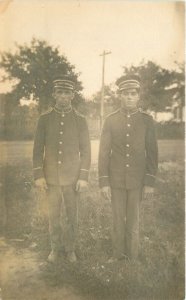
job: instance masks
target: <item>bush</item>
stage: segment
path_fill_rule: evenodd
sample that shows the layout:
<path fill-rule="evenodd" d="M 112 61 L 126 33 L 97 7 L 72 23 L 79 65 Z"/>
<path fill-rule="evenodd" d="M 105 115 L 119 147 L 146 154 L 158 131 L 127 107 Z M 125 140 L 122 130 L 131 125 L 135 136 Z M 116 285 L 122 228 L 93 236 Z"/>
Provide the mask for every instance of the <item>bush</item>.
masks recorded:
<path fill-rule="evenodd" d="M 168 122 L 164 123 L 156 123 L 157 137 L 159 139 L 184 139 L 184 129 L 185 125 L 182 121 L 182 123 L 171 122 Z"/>
<path fill-rule="evenodd" d="M 36 108 L 29 109 L 28 107 L 18 107 L 16 111 L 12 114 L 11 119 L 6 119 L 0 118 L 0 140 L 33 140 L 36 128 L 37 122 L 39 116 Z M 184 139 L 184 129 L 185 123 L 177 123 L 172 121 L 170 122 L 160 123 L 156 123 L 156 127 L 157 135 L 158 139 Z M 90 135 L 92 139 L 99 139 L 101 131 L 100 128 L 100 120 L 95 118 L 90 118 L 90 116 L 87 120 L 89 128 Z"/>

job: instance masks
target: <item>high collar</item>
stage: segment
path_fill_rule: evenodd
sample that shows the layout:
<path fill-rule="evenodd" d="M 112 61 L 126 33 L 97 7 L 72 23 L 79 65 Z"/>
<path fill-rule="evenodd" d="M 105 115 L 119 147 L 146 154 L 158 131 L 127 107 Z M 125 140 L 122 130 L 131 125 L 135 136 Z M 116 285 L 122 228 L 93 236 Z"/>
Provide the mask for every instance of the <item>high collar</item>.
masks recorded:
<path fill-rule="evenodd" d="M 137 113 L 139 110 L 138 108 L 132 109 L 133 110 L 129 110 L 122 108 L 120 108 L 120 112 L 125 115 L 130 115 L 130 116 Z"/>
<path fill-rule="evenodd" d="M 67 107 L 60 110 L 60 109 L 55 106 L 54 109 L 56 112 L 62 114 L 62 113 L 66 114 L 71 112 L 72 110 L 72 106 L 71 105 Z"/>

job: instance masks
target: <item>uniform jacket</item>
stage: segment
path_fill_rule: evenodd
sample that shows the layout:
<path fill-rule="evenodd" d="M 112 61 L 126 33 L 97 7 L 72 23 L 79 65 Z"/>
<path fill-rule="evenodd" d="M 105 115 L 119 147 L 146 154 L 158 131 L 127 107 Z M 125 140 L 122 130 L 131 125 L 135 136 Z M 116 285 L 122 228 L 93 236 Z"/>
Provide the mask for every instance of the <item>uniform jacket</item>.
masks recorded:
<path fill-rule="evenodd" d="M 55 108 L 53 108 L 40 116 L 37 127 L 35 136 L 33 152 L 33 160 L 34 178 L 37 179 L 41 177 L 45 177 L 48 184 L 57 185 L 67 185 L 74 184 L 79 179 L 88 180 L 88 175 L 90 166 L 91 152 L 89 136 L 87 123 L 85 118 L 74 110 L 73 109 L 67 113 L 62 113 Z"/>
<path fill-rule="evenodd" d="M 137 110 L 130 114 L 124 112 L 120 109 L 108 116 L 105 121 L 101 136 L 98 165 L 99 175 L 99 183 L 101 187 L 110 185 L 113 188 L 119 188 L 134 189 L 144 185 L 153 186 L 154 184 L 158 163 L 158 149 L 154 125 L 152 117 L 145 113 Z"/>

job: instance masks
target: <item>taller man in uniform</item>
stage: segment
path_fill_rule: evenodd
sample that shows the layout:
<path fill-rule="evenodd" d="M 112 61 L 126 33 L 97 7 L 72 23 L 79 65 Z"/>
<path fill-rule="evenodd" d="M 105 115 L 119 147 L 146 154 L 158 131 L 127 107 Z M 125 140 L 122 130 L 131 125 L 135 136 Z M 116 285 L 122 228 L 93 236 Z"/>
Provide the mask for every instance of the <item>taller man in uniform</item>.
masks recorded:
<path fill-rule="evenodd" d="M 103 128 L 101 138 L 100 145 L 98 169 L 99 169 L 99 182 L 102 193 L 105 198 L 111 198 L 113 217 L 113 257 L 111 261 L 119 259 L 126 256 L 134 260 L 138 258 L 139 235 L 139 211 L 140 201 L 143 193 L 145 198 L 151 201 L 154 191 L 154 185 L 158 162 L 158 152 L 156 136 L 152 117 L 138 109 L 138 102 L 140 99 L 140 80 L 138 76 L 134 75 L 132 76 L 123 76 L 116 81 L 116 85 L 118 86 L 121 103 L 121 108 L 106 118 Z"/>
<path fill-rule="evenodd" d="M 53 96 L 55 100 L 55 107 L 40 116 L 35 136 L 33 155 L 33 161 L 34 177 L 36 186 L 42 189 L 47 189 L 48 197 L 49 221 L 49 228 L 51 244 L 51 252 L 48 258 L 48 262 L 55 262 L 60 254 L 61 248 L 65 246 L 67 258 L 70 262 L 75 262 L 77 258 L 75 252 L 75 245 L 77 230 L 77 215 L 78 197 L 79 193 L 86 190 L 90 165 L 91 154 L 90 151 L 90 143 L 88 129 L 86 119 L 75 111 L 70 104 L 74 97 L 75 87 L 74 81 L 68 76 L 58 76 L 53 82 Z M 60 215 L 62 200 L 63 196 L 67 218 L 67 234 L 68 240 L 66 246 L 61 234 Z"/>

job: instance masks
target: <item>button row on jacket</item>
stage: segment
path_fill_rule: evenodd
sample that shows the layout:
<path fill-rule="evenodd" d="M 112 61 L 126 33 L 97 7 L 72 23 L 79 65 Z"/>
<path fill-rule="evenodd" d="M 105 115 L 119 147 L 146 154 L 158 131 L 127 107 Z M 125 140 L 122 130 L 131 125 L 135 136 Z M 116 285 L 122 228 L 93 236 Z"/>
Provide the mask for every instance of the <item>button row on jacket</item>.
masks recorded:
<path fill-rule="evenodd" d="M 59 141 L 59 144 L 61 145 L 64 143 L 61 141 Z M 61 162 L 59 159 L 58 164 L 62 164 L 62 160 Z M 64 123 L 64 122 L 60 122 L 60 123 L 63 127 Z M 60 135 L 64 134 L 63 133 L 63 131 L 60 131 Z M 62 153 L 62 151 L 57 152 L 61 155 Z M 61 115 L 62 119 L 65 115 L 63 114 Z"/>
<path fill-rule="evenodd" d="M 129 123 L 127 123 L 127 127 L 131 127 L 131 124 Z M 126 157 L 129 157 L 131 155 L 128 153 L 126 153 Z M 128 133 L 126 133 L 126 136 L 128 137 L 131 135 Z M 128 148 L 131 146 L 128 144 L 126 144 L 126 147 Z M 126 164 L 126 167 L 128 168 L 131 166 L 128 164 Z M 127 115 L 128 118 L 130 118 L 130 115 Z"/>
<path fill-rule="evenodd" d="M 59 144 L 61 145 L 64 143 L 61 141 L 59 141 Z M 59 159 L 58 164 L 62 164 L 62 160 L 61 162 Z M 63 127 L 64 123 L 64 122 L 60 122 L 60 123 Z M 63 131 L 60 131 L 60 135 L 64 134 L 63 133 Z M 57 153 L 62 154 L 62 151 L 60 151 Z M 60 116 L 64 117 L 64 114 L 63 114 Z"/>
<path fill-rule="evenodd" d="M 129 123 L 127 123 L 127 127 L 131 127 L 131 124 Z M 126 157 L 129 157 L 131 155 L 128 153 L 126 153 Z M 125 144 L 127 145 L 125 146 L 129 148 L 131 146 L 129 144 Z M 128 168 L 131 166 L 128 164 L 126 164 L 126 167 Z M 128 133 L 125 135 L 128 137 L 131 135 Z M 130 115 L 127 115 L 128 118 L 130 118 Z"/>

